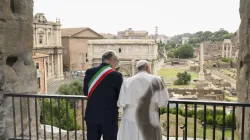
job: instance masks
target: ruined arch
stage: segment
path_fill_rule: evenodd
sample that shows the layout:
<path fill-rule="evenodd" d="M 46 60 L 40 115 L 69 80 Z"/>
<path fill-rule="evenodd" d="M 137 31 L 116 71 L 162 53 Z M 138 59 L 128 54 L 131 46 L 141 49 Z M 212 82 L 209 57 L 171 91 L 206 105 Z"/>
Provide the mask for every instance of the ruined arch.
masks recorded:
<path fill-rule="evenodd" d="M 123 77 L 131 77 L 132 75 L 131 70 L 128 69 L 122 66 L 121 66 L 119 70 L 120 73 L 122 73 Z"/>

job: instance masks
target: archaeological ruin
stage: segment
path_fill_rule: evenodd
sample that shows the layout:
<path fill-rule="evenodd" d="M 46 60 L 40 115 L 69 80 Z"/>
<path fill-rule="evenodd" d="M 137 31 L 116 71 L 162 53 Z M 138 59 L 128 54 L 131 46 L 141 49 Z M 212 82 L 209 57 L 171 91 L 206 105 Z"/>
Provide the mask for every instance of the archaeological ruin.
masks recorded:
<path fill-rule="evenodd" d="M 112 40 L 103 39 L 101 40 L 92 40 L 88 41 L 89 46 L 88 51 L 88 55 L 89 67 L 95 66 L 101 63 L 101 57 L 103 53 L 107 50 L 114 50 L 117 54 L 119 58 L 119 64 L 120 70 L 123 74 L 125 76 L 132 76 L 136 74 L 136 67 L 135 69 L 136 62 L 140 60 L 140 59 L 144 59 L 148 60 L 151 66 L 152 72 L 155 72 L 156 66 L 155 67 L 158 54 L 158 47 L 154 40 L 148 39 L 143 39 L 139 40 L 139 39 L 128 40 L 124 39 L 120 39 Z"/>

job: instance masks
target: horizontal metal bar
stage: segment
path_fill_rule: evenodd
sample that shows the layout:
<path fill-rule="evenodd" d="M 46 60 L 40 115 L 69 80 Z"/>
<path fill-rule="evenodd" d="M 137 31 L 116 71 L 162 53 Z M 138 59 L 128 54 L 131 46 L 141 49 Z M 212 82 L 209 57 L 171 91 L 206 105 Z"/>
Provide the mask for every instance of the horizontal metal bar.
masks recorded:
<path fill-rule="evenodd" d="M 87 96 L 77 95 L 65 95 L 49 94 L 35 94 L 19 93 L 7 93 L 9 94 L 4 94 L 4 96 L 9 97 L 31 97 L 32 99 L 32 97 L 36 98 L 34 97 L 41 98 L 47 98 L 62 99 L 80 99 L 87 100 Z"/>
<path fill-rule="evenodd" d="M 250 103 L 234 102 L 216 101 L 197 100 L 177 100 L 171 99 L 170 98 L 169 103 L 187 104 L 194 104 L 209 105 L 213 105 L 236 106 L 241 106 L 250 107 Z M 77 95 L 66 95 L 48 94 L 36 94 L 18 93 L 7 93 L 9 94 L 4 94 L 4 96 L 11 97 L 29 97 L 46 98 L 63 99 L 80 99 L 87 100 L 87 96 Z"/>
<path fill-rule="evenodd" d="M 241 106 L 250 107 L 250 103 L 233 102 L 218 101 L 214 101 L 200 100 L 175 100 L 171 99 L 170 98 L 169 103 L 173 103 L 186 104 L 195 104 L 200 105 L 198 104 L 203 105 L 214 105 L 219 106 L 217 105 L 222 106 L 222 105 L 229 106 Z"/>

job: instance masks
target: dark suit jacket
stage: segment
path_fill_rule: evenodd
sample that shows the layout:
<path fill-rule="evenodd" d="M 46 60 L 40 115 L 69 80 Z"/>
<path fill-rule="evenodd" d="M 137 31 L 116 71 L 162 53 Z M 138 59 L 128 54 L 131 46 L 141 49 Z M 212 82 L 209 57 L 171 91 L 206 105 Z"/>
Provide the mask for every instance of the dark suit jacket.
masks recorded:
<path fill-rule="evenodd" d="M 93 92 L 89 100 L 88 101 L 85 114 L 85 119 L 87 123 L 103 124 L 104 123 L 111 123 L 115 121 L 118 121 L 118 110 L 117 103 L 121 86 L 123 81 L 122 76 L 122 74 L 116 71 L 114 71 L 107 75 L 99 84 Z M 91 68 L 86 71 L 84 82 L 84 95 L 87 96 L 88 92 L 88 85 L 91 79 L 97 72 L 99 70 L 103 67 L 107 65 L 109 65 L 105 63 L 103 63 L 99 65 L 99 66 Z"/>

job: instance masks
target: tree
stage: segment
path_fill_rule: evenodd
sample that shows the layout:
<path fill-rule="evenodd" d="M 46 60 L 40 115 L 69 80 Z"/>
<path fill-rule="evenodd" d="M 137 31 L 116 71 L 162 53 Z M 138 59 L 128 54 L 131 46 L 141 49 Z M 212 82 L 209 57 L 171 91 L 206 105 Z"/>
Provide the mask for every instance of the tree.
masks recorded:
<path fill-rule="evenodd" d="M 64 84 L 59 87 L 58 92 L 59 94 L 64 95 L 83 95 L 83 83 L 81 81 L 77 80 L 78 81 L 75 81 L 69 84 Z"/>
<path fill-rule="evenodd" d="M 183 71 L 185 72 L 179 73 L 181 72 L 177 73 L 177 78 L 174 82 L 175 85 L 188 85 L 191 80 L 191 76 L 188 72 L 187 74 L 187 71 Z"/>
<path fill-rule="evenodd" d="M 58 110 L 58 104 L 57 100 L 52 99 L 50 104 L 50 100 L 48 99 L 44 99 L 44 103 L 43 105 L 41 101 L 40 103 L 41 113 L 40 117 L 40 121 L 42 124 L 51 125 L 67 130 L 71 131 L 75 129 L 74 118 L 75 120 L 77 116 L 74 117 L 74 110 L 68 103 L 68 116 L 66 113 L 67 107 L 66 100 L 64 99 L 60 99 L 60 110 Z M 80 126 L 77 122 L 76 125 L 77 130 L 81 129 L 80 128 Z M 59 124 L 59 119 L 60 119 L 60 125 Z M 52 112 L 52 116 L 51 118 L 51 114 Z M 60 118 L 57 118 L 59 117 L 59 116 L 60 114 Z M 44 122 L 44 118 L 45 116 L 45 120 Z M 52 107 L 51 105 L 52 103 Z M 44 108 L 44 112 L 43 110 Z M 53 125 L 52 123 L 53 121 Z"/>
<path fill-rule="evenodd" d="M 182 45 L 178 48 L 174 54 L 176 55 L 174 56 L 178 55 L 179 58 L 184 58 L 184 59 L 188 58 L 192 58 L 194 55 L 194 50 L 192 45 L 188 44 L 184 44 Z"/>

